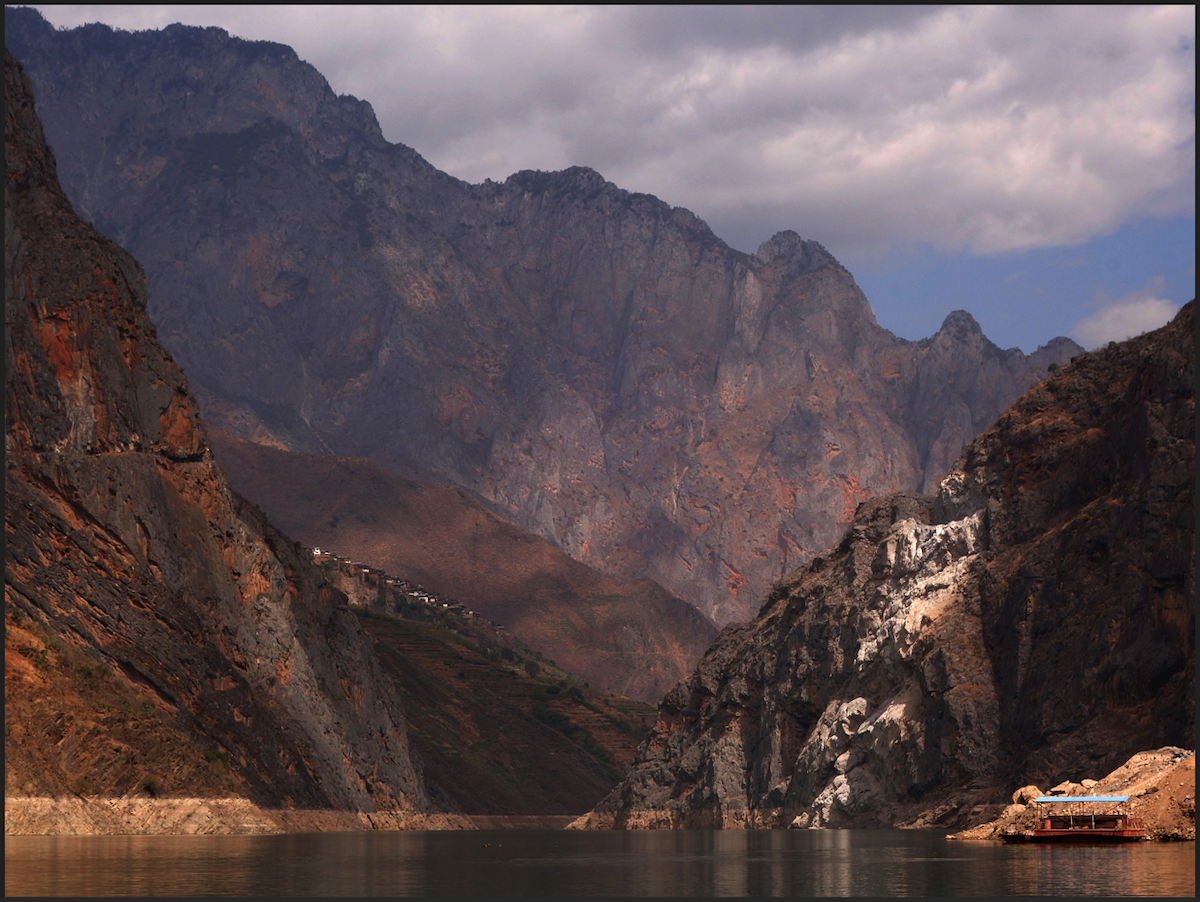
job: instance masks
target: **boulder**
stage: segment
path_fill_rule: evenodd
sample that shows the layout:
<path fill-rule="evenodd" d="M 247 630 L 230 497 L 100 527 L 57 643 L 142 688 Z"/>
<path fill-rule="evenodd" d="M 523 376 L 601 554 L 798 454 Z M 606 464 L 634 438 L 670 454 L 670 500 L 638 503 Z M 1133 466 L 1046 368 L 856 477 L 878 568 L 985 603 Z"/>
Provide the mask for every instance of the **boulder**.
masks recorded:
<path fill-rule="evenodd" d="M 1041 790 L 1036 786 L 1031 784 L 1022 787 L 1013 793 L 1012 798 L 1013 805 L 1025 805 L 1043 794 Z"/>

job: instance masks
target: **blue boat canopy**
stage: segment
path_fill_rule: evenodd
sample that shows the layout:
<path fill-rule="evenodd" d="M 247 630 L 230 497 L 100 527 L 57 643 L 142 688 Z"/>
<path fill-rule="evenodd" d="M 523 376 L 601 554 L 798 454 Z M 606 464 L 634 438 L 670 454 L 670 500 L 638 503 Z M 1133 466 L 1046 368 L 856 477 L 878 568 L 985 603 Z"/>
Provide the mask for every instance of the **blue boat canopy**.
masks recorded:
<path fill-rule="evenodd" d="M 1124 802 L 1128 801 L 1129 796 L 1041 796 L 1032 800 L 1037 803 L 1068 802 L 1072 803 L 1081 802 L 1116 803 Z"/>

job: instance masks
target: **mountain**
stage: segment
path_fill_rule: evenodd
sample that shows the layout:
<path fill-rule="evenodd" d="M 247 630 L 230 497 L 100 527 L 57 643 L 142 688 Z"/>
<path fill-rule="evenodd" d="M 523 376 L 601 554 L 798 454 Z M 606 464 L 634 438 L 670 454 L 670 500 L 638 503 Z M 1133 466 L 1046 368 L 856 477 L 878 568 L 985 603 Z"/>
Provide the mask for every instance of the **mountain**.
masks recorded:
<path fill-rule="evenodd" d="M 307 809 L 377 818 L 376 823 L 414 824 L 433 811 L 408 748 L 404 715 L 357 621 L 302 548 L 276 531 L 258 511 L 233 494 L 213 461 L 196 405 L 180 368 L 158 342 L 146 310 L 145 276 L 134 259 L 77 217 L 56 179 L 55 159 L 43 138 L 28 80 L 11 54 L 6 54 L 5 83 L 5 440 L 5 761 L 6 831 L 22 832 L 47 812 L 94 793 L 110 800 L 99 818 L 166 794 L 196 817 L 185 831 L 246 829 L 246 806 L 236 809 L 237 823 L 224 822 L 199 802 L 240 797 L 261 810 Z M 156 832 L 152 823 L 122 821 L 116 832 Z M 107 829 L 83 818 L 67 832 Z M 166 806 L 142 806 L 147 818 L 169 815 Z"/>
<path fill-rule="evenodd" d="M 58 32 L 30 8 L 6 9 L 5 41 L 29 69 L 68 194 L 101 231 L 130 249 L 146 267 L 150 309 L 165 344 L 185 367 L 208 420 L 250 440 L 304 452 L 369 458 L 404 476 L 464 488 L 503 518 L 546 539 L 582 563 L 619 577 L 652 579 L 720 624 L 752 618 L 770 585 L 837 539 L 859 503 L 876 494 L 933 489 L 966 442 L 1047 371 L 1083 350 L 1059 338 L 1031 355 L 995 347 L 966 312 L 951 312 L 936 336 L 905 342 L 880 327 L 850 273 L 818 243 L 782 231 L 749 256 L 726 246 L 692 212 L 621 190 L 590 169 L 517 173 L 502 183 L 466 184 L 437 170 L 407 146 L 386 142 L 368 103 L 334 93 L 319 73 L 284 45 L 235 39 L 220 29 L 179 26 L 130 34 L 95 24 Z"/>
<path fill-rule="evenodd" d="M 654 704 L 689 671 L 718 634 L 715 626 L 694 609 L 649 580 L 633 581 L 609 577 L 576 561 L 547 542 L 490 513 L 463 490 L 407 480 L 370 461 L 325 455 L 306 455 L 246 442 L 216 427 L 209 432 L 213 454 L 236 490 L 260 504 L 276 525 L 300 541 L 382 569 L 441 596 L 449 596 L 497 622 L 572 673 L 599 687 Z"/>
<path fill-rule="evenodd" d="M 741 825 L 856 827 L 979 823 L 995 817 L 1022 785 L 1048 786 L 1111 772 L 1139 751 L 1167 746 L 1195 748 L 1195 302 L 1159 331 L 1080 357 L 1023 395 L 992 427 L 968 444 L 935 495 L 898 494 L 861 504 L 841 542 L 774 587 L 753 624 L 726 628 L 696 668 L 661 704 L 659 721 L 622 784 L 580 825 L 699 827 Z"/>
<path fill-rule="evenodd" d="M 403 698 L 411 745 L 421 757 L 427 793 L 445 809 L 464 812 L 483 828 L 495 823 L 487 818 L 567 818 L 585 813 L 613 789 L 653 723 L 656 711 L 653 706 L 598 691 L 547 662 L 535 658 L 508 645 L 475 643 L 439 624 L 385 616 L 370 609 L 360 619 L 373 642 L 382 665 Z M 564 826 L 562 821 L 542 821 L 548 827 Z"/>

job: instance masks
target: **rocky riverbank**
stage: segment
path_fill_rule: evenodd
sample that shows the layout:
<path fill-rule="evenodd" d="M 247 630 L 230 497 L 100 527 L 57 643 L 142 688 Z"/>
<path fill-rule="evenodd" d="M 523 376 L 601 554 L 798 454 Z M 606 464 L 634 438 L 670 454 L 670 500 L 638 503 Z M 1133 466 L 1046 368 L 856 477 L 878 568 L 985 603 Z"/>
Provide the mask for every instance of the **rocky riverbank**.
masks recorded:
<path fill-rule="evenodd" d="M 372 813 L 330 810 L 265 809 L 244 798 L 99 798 L 21 796 L 5 798 L 5 835 L 159 835 L 270 834 L 296 832 L 332 832 L 386 830 L 450 830 L 477 829 L 471 818 L 459 815 L 425 815 L 396 811 Z"/>
<path fill-rule="evenodd" d="M 997 838 L 1008 829 L 1033 829 L 1037 824 L 1036 806 L 1030 804 L 1034 798 L 1043 795 L 1127 795 L 1129 811 L 1144 821 L 1149 839 L 1164 841 L 1195 841 L 1195 752 L 1174 747 L 1136 753 L 1126 764 L 1101 779 L 1082 778 L 1079 782 L 1064 782 L 1046 791 L 1031 785 L 1014 791 L 1013 801 L 998 818 L 952 835 L 950 839 L 977 840 Z"/>

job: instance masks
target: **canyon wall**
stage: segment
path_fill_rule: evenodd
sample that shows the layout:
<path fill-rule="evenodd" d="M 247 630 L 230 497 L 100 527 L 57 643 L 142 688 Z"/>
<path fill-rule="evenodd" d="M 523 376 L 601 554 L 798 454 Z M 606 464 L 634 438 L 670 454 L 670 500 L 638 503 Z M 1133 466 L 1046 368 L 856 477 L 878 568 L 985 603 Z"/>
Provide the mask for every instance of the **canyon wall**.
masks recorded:
<path fill-rule="evenodd" d="M 207 418 L 243 438 L 299 451 L 369 457 L 403 475 L 465 488 L 500 515 L 608 574 L 654 580 L 719 623 L 751 619 L 772 583 L 836 541 L 859 503 L 876 494 L 933 489 L 963 446 L 1054 363 L 1064 364 L 1082 348 L 1057 338 L 1032 355 L 993 346 L 966 312 L 950 312 L 938 334 L 916 343 L 882 329 L 850 273 L 819 244 L 782 231 L 751 255 L 730 249 L 695 215 L 650 196 L 625 192 L 590 169 L 517 173 L 502 183 L 466 184 L 435 169 L 412 149 L 385 141 L 368 103 L 334 93 L 319 73 L 284 45 L 239 40 L 218 29 L 179 26 L 130 34 L 96 24 L 57 32 L 32 9 L 6 9 L 6 41 L 33 78 L 67 191 L 82 213 L 146 266 L 150 311 L 166 344 L 186 369 Z"/>
<path fill-rule="evenodd" d="M 753 624 L 726 628 L 691 676 L 663 700 L 657 725 L 624 781 L 580 826 L 778 826 L 839 827 L 960 825 L 988 820 L 1010 802 L 1014 789 L 1106 774 L 1142 750 L 1170 746 L 1195 748 L 1195 326 L 1193 301 L 1166 328 L 1079 358 L 1030 391 L 965 449 L 934 495 L 897 494 L 861 504 L 842 540 L 774 587 Z"/>
<path fill-rule="evenodd" d="M 328 586 L 306 552 L 273 528 L 259 511 L 233 494 L 211 456 L 199 413 L 180 368 L 158 342 L 146 309 L 145 278 L 136 260 L 77 217 L 57 181 L 54 156 L 44 141 L 29 82 L 10 53 L 6 54 L 5 85 L 5 442 L 5 784 L 6 798 L 240 796 L 257 806 L 387 815 L 393 825 L 431 811 L 420 776 L 409 756 L 404 714 L 343 596 Z"/>

